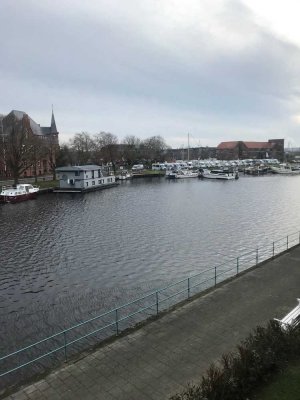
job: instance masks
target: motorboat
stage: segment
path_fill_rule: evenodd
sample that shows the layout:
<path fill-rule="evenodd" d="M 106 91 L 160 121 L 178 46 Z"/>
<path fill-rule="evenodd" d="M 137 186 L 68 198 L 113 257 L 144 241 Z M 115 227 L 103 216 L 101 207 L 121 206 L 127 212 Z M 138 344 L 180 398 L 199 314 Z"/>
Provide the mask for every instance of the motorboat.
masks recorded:
<path fill-rule="evenodd" d="M 166 171 L 166 176 L 165 174 L 166 179 L 176 179 L 178 170 L 174 169 L 173 169 Z"/>
<path fill-rule="evenodd" d="M 175 170 L 167 171 L 166 176 L 167 179 L 180 179 L 193 178 L 197 178 L 198 176 L 198 172 L 192 170 L 186 169 L 177 169 L 179 170 Z"/>
<path fill-rule="evenodd" d="M 289 175 L 299 175 L 300 173 L 300 168 L 297 166 L 291 167 L 293 166 L 285 164 L 281 164 L 278 166 L 272 166 L 270 171 L 276 174 Z"/>
<path fill-rule="evenodd" d="M 8 186 L 3 186 L 0 195 L 0 202 L 3 203 L 15 203 L 32 199 L 36 198 L 38 191 L 39 193 L 39 188 L 30 184 L 18 184 L 13 186 L 7 187 Z"/>
<path fill-rule="evenodd" d="M 207 169 L 203 169 L 202 171 L 201 169 L 198 175 L 201 178 L 212 179 L 231 180 L 235 180 L 239 178 L 239 175 L 237 171 L 233 171 L 218 169 L 209 170 Z"/>
<path fill-rule="evenodd" d="M 176 179 L 194 178 L 197 178 L 198 176 L 198 172 L 196 171 L 191 170 L 187 169 L 182 169 L 178 171 L 176 175 Z"/>
<path fill-rule="evenodd" d="M 132 178 L 132 174 L 126 170 L 124 170 L 116 177 L 118 181 L 119 180 L 127 180 Z"/>

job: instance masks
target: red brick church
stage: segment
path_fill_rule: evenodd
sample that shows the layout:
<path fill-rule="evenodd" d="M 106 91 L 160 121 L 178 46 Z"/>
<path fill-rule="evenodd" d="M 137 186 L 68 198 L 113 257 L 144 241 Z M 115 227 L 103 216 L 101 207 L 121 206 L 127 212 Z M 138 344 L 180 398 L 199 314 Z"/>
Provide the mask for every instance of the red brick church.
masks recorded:
<path fill-rule="evenodd" d="M 50 126 L 44 127 L 41 126 L 37 123 L 26 113 L 22 111 L 12 110 L 8 115 L 0 115 L 0 177 L 7 178 L 11 178 L 12 174 L 6 162 L 7 156 L 4 142 L 7 140 L 8 136 L 13 134 L 15 127 L 19 124 L 26 133 L 26 137 L 38 138 L 41 145 L 45 144 L 45 151 L 37 158 L 35 163 L 30 163 L 26 169 L 26 161 L 24 161 L 25 167 L 20 177 L 52 174 L 53 166 L 55 162 L 56 155 L 59 143 L 58 138 L 59 133 L 57 130 L 54 114 L 52 109 L 51 123 Z M 36 153 L 40 154 L 42 153 L 38 152 Z"/>

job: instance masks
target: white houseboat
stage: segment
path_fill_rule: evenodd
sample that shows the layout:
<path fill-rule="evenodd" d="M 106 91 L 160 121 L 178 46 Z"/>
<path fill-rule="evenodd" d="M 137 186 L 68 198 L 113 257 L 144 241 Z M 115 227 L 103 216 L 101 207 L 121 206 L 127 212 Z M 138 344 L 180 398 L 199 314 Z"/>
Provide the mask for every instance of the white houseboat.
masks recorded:
<path fill-rule="evenodd" d="M 98 190 L 115 186 L 118 184 L 115 181 L 115 176 L 108 175 L 100 166 L 96 165 L 82 165 L 80 166 L 75 166 L 61 167 L 56 169 L 59 179 L 59 188 L 55 189 L 54 192 L 82 192 Z"/>

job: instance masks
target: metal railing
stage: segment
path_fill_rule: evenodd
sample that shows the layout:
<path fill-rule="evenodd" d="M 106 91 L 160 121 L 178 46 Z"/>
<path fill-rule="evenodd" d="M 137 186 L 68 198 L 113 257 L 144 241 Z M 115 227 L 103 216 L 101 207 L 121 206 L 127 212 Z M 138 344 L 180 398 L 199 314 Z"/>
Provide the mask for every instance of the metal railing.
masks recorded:
<path fill-rule="evenodd" d="M 0 357 L 0 377 L 4 377 L 32 364 L 39 364 L 38 372 L 45 367 L 41 362 L 56 354 L 55 363 L 58 359 L 67 361 L 68 357 L 79 351 L 78 343 L 94 337 L 94 341 L 84 345 L 87 347 L 113 335 L 118 335 L 123 331 L 152 316 L 157 315 L 184 300 L 188 299 L 194 295 L 213 287 L 229 278 L 233 277 L 250 268 L 276 256 L 293 247 L 300 244 L 300 231 L 281 238 L 265 246 L 227 260 L 223 263 L 159 289 L 139 298 L 106 312 L 77 324 L 66 329 L 6 355 Z"/>

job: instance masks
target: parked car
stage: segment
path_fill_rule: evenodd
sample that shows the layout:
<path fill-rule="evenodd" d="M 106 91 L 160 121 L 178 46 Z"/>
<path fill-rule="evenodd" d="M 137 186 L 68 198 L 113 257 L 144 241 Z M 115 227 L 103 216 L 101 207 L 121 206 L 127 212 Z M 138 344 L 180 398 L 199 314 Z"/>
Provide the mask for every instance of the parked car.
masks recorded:
<path fill-rule="evenodd" d="M 132 166 L 132 170 L 143 170 L 144 169 L 144 165 L 142 164 L 136 164 Z"/>

